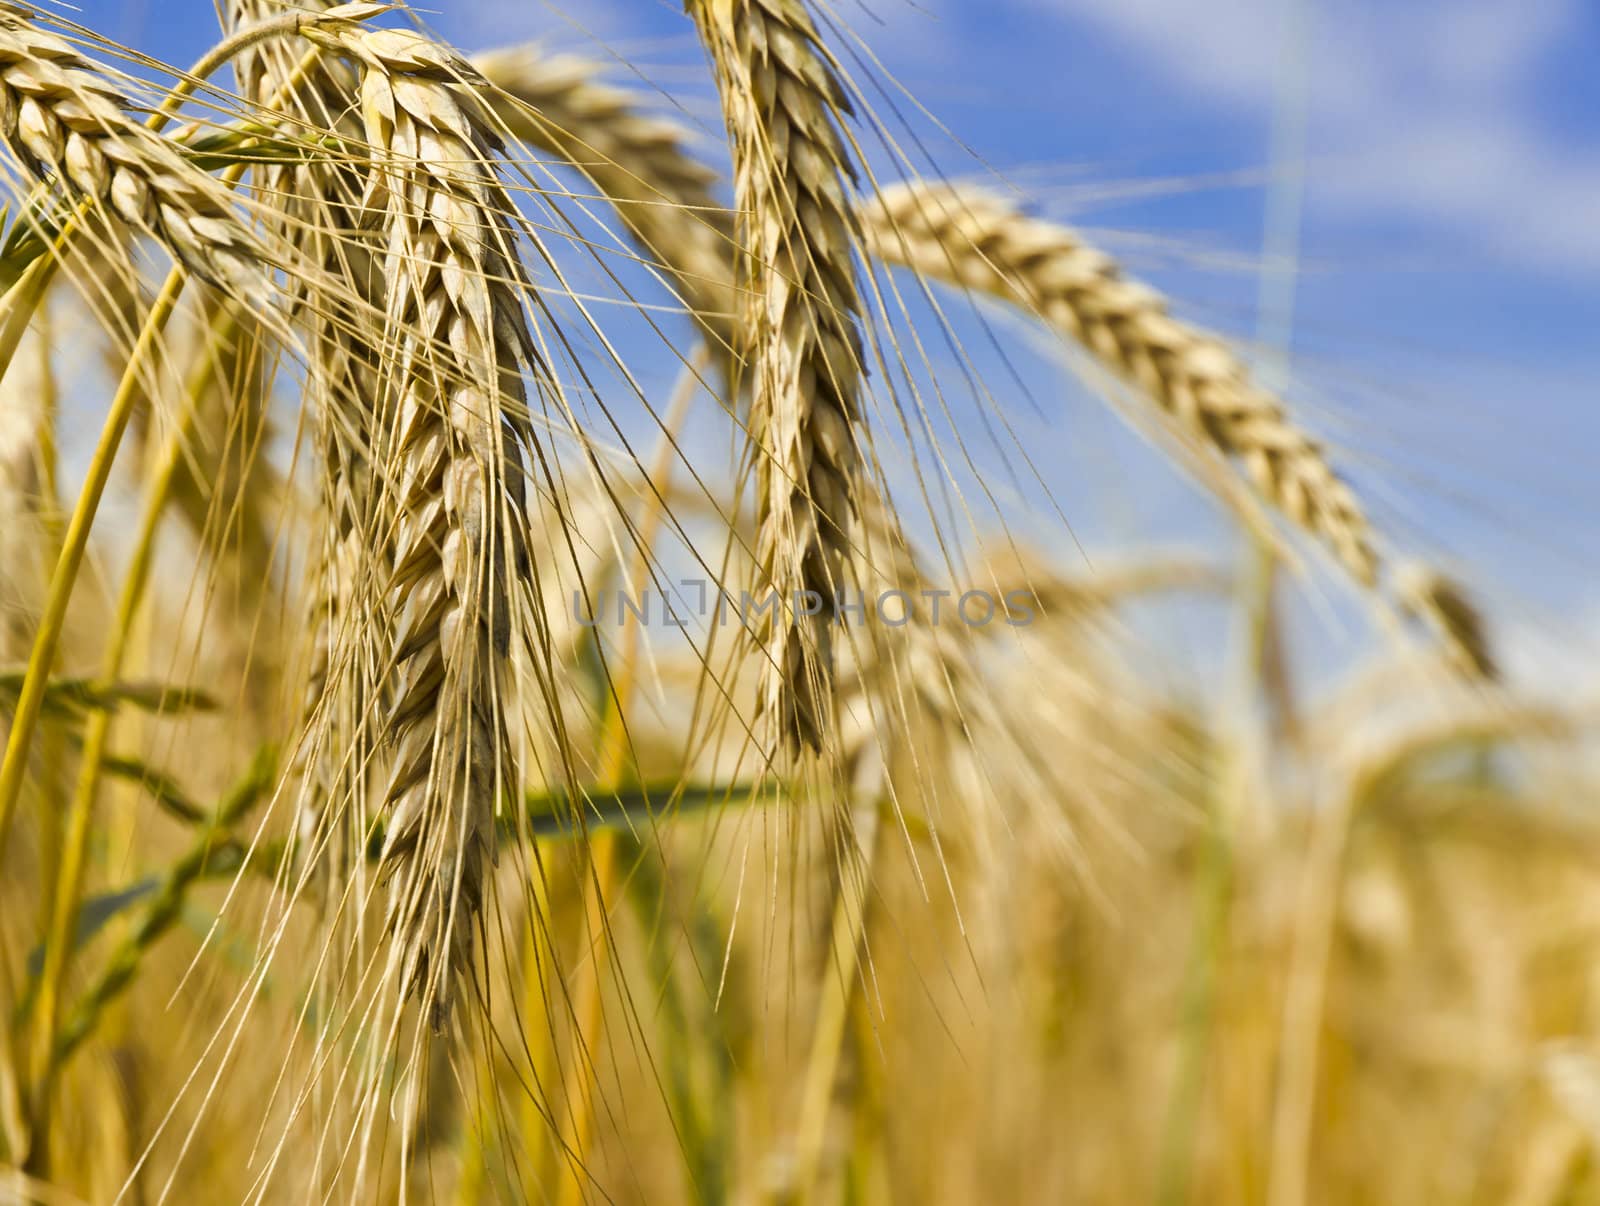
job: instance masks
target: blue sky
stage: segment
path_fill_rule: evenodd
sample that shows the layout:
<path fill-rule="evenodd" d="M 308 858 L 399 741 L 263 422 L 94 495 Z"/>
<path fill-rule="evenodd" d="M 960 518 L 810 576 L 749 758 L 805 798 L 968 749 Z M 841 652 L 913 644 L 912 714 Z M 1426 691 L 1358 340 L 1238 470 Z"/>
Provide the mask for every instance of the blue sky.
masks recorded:
<path fill-rule="evenodd" d="M 1293 341 L 1294 398 L 1340 450 L 1355 479 L 1374 493 L 1379 520 L 1473 569 L 1537 628 L 1548 619 L 1600 632 L 1600 544 L 1594 450 L 1600 439 L 1600 131 L 1600 6 L 1588 0 L 906 0 L 833 0 L 833 12 L 861 40 L 845 59 L 890 130 L 915 137 L 941 171 L 1023 187 L 1041 211 L 1084 227 L 1178 300 L 1185 315 L 1252 338 L 1266 198 L 1295 164 L 1274 158 L 1274 118 L 1295 95 L 1305 104 L 1304 197 Z M 627 60 L 683 103 L 682 116 L 711 126 L 714 113 L 688 23 L 677 0 L 464 0 L 426 18 L 467 49 L 537 38 L 558 49 Z M 90 0 L 83 21 L 159 56 L 188 62 L 212 40 L 211 7 L 200 0 Z M 1114 439 L 1077 404 L 1022 431 L 1037 463 L 1083 465 L 1085 440 Z M 1021 369 L 1030 389 L 1052 390 L 1045 361 Z M 1157 487 L 1146 509 L 1171 511 L 1186 495 Z M 1296 11 L 1307 22 L 1299 42 L 1289 32 Z M 897 85 L 944 123 L 937 129 Z"/>

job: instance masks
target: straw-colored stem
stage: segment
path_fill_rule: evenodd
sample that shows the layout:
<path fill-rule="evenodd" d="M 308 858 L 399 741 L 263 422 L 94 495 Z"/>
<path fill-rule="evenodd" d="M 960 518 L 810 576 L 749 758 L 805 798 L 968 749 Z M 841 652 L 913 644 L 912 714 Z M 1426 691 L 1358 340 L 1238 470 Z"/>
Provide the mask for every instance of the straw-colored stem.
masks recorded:
<path fill-rule="evenodd" d="M 1358 802 L 1354 793 L 1346 793 L 1335 803 L 1319 810 L 1312 826 L 1297 903 L 1278 1047 L 1280 1056 L 1270 1137 L 1266 1203 L 1270 1206 L 1305 1206 L 1308 1194 L 1322 1027 L 1337 917 L 1340 881 L 1351 822 Z"/>
<path fill-rule="evenodd" d="M 41 305 L 36 312 L 40 367 L 36 460 L 38 465 L 38 497 L 36 508 L 42 547 L 42 565 L 53 565 L 62 544 L 62 530 L 57 429 L 59 422 L 59 390 L 53 367 L 48 306 Z M 42 842 L 41 886 L 43 899 L 52 899 L 59 866 L 63 787 L 66 770 L 66 748 L 64 735 L 57 728 L 47 728 L 41 737 L 40 778 L 43 788 L 39 794 Z"/>

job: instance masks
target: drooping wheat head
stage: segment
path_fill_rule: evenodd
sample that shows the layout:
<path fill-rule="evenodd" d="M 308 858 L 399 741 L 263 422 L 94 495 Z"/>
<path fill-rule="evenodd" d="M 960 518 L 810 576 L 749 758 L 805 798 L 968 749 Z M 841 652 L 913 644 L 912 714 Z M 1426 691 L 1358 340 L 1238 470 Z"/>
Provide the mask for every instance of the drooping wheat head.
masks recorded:
<path fill-rule="evenodd" d="M 859 307 L 853 253 L 855 224 L 845 190 L 856 174 L 840 121 L 853 110 L 837 71 L 800 0 L 695 0 L 689 6 L 712 61 L 732 146 L 739 235 L 738 285 L 747 292 L 739 347 L 753 384 L 749 431 L 755 457 L 759 522 L 756 554 L 761 586 L 778 596 L 778 618 L 764 635 L 769 666 L 762 707 L 775 721 L 788 749 L 822 748 L 829 735 L 832 681 L 832 632 L 856 502 L 861 446 Z M 796 604 L 809 591 L 821 607 L 807 617 Z"/>
<path fill-rule="evenodd" d="M 297 810 L 303 856 L 337 883 L 361 844 L 363 771 L 371 763 L 371 729 L 366 720 L 379 691 L 372 675 L 386 639 L 378 628 L 388 563 L 375 530 L 371 481 L 383 341 L 382 229 L 377 215 L 363 204 L 367 176 L 359 157 L 323 154 L 265 162 L 257 167 L 256 191 L 264 210 L 306 261 L 320 267 L 329 286 L 291 280 L 297 316 L 309 328 L 306 423 L 314 435 L 322 525 L 308 580 L 311 655 L 302 696 L 302 725 L 294 768 L 301 781 Z M 343 57 L 324 53 L 306 66 L 302 41 L 270 40 L 249 47 L 234 63 L 242 95 L 261 119 L 277 122 L 287 137 L 329 133 L 359 147 L 362 137 L 356 70 Z M 268 0 L 229 0 L 226 26 L 235 33 L 282 11 Z M 322 12 L 329 5 L 318 3 L 303 6 Z"/>
<path fill-rule="evenodd" d="M 1138 390 L 1206 444 L 1241 462 L 1265 497 L 1292 522 L 1324 540 L 1347 572 L 1364 587 L 1374 585 L 1380 568 L 1372 530 L 1355 495 L 1333 469 L 1320 446 L 1294 422 L 1280 399 L 1252 382 L 1246 366 L 1223 341 L 1174 318 L 1160 294 L 1126 277 L 1113 259 L 1084 244 L 1069 228 L 1028 216 L 1012 205 L 984 191 L 941 183 L 905 183 L 886 188 L 860 212 L 864 243 L 883 262 L 910 267 L 925 277 L 1006 300 L 1040 316 L 1084 348 L 1098 364 Z"/>
<path fill-rule="evenodd" d="M 465 60 L 412 32 L 348 27 L 330 32 L 332 46 L 359 63 L 361 116 L 372 164 L 364 203 L 383 216 L 385 297 L 378 454 L 381 528 L 392 564 L 394 680 L 383 728 L 395 762 L 385 797 L 384 861 L 393 880 L 390 914 L 404 962 L 402 974 L 438 1027 L 443 1023 L 458 979 L 467 974 L 495 847 L 496 802 L 516 779 L 502 695 L 517 606 L 528 574 L 522 446 L 532 440 L 522 373 L 540 373 L 540 360 L 523 315 L 521 296 L 529 287 L 514 248 L 511 203 L 495 174 L 490 120 L 475 92 L 482 84 Z"/>
<path fill-rule="evenodd" d="M 0 7 L 0 140 L 35 177 L 102 205 L 109 215 L 158 240 L 186 268 L 238 298 L 265 307 L 272 296 L 265 248 L 240 219 L 217 182 L 182 157 L 163 137 L 140 125 L 124 112 L 124 101 L 105 74 L 64 39 L 36 27 L 22 9 Z"/>

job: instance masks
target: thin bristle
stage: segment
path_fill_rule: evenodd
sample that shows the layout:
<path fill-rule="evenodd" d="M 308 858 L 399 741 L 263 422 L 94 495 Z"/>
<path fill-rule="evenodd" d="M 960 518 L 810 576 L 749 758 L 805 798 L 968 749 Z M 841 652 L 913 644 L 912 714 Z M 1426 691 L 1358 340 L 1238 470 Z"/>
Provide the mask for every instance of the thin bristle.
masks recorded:
<path fill-rule="evenodd" d="M 732 274 L 734 235 L 732 216 L 711 191 L 718 174 L 686 152 L 687 135 L 676 123 L 644 113 L 629 92 L 598 81 L 599 65 L 574 56 L 546 56 L 531 47 L 515 47 L 474 55 L 472 63 L 496 89 L 488 98 L 504 131 L 532 148 L 554 154 L 582 172 L 616 209 L 624 227 L 652 262 L 668 270 L 691 313 L 722 356 L 734 349 L 737 306 Z"/>
<path fill-rule="evenodd" d="M 727 0 L 690 6 L 710 54 L 732 143 L 741 260 L 736 278 L 748 292 L 742 349 L 753 377 L 750 426 L 757 466 L 758 516 L 757 561 L 763 586 L 775 592 L 781 613 L 766 635 L 769 669 L 763 703 L 790 749 L 822 748 L 829 735 L 833 670 L 831 638 L 856 502 L 861 448 L 859 308 L 853 254 L 855 227 L 845 192 L 855 173 L 839 121 L 851 111 L 848 97 L 799 0 Z M 818 606 L 814 615 L 801 615 L 797 595 Z"/>
<path fill-rule="evenodd" d="M 840 678 L 840 715 L 854 718 L 841 740 L 845 766 L 858 781 L 886 747 L 909 746 L 908 733 L 926 728 L 938 733 L 938 740 L 925 743 L 929 750 L 964 744 L 985 703 L 968 641 L 949 615 L 936 616 L 928 606 L 929 582 L 900 525 L 892 503 L 884 494 L 865 483 L 859 494 L 858 528 L 852 543 L 852 574 L 865 596 L 875 599 L 899 598 L 908 615 L 864 626 L 851 635 L 850 658 Z"/>

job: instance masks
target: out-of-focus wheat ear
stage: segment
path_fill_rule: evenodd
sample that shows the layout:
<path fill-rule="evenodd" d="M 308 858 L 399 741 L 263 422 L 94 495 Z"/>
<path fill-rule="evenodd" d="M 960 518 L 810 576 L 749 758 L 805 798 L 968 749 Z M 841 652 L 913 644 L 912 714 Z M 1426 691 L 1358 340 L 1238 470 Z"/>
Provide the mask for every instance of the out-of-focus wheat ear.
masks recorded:
<path fill-rule="evenodd" d="M 1467 678 L 1491 682 L 1500 678 L 1500 668 L 1495 655 L 1489 624 L 1463 583 L 1434 567 L 1412 562 L 1399 567 L 1395 575 L 1400 604 L 1405 613 L 1430 627 L 1442 643 L 1456 669 Z"/>
<path fill-rule="evenodd" d="M 1220 452 L 1241 462 L 1265 497 L 1293 523 L 1323 540 L 1349 574 L 1364 587 L 1376 584 L 1379 568 L 1372 529 L 1354 493 L 1333 469 L 1319 444 L 1295 423 L 1280 398 L 1254 384 L 1244 363 L 1221 339 L 1173 318 L 1159 293 L 1126 277 L 1112 258 L 1086 245 L 1072 229 L 1028 216 L 1009 203 L 980 190 L 941 183 L 916 183 L 891 185 L 859 210 L 865 248 L 883 262 L 912 268 L 924 277 L 1009 301 L 1041 317 L 1086 350 L 1100 364 Z"/>
<path fill-rule="evenodd" d="M 841 122 L 853 109 L 833 64 L 800 0 L 692 0 L 689 7 L 712 60 L 733 154 L 740 257 L 736 280 L 747 291 L 739 345 L 752 380 L 750 432 L 757 469 L 759 588 L 775 593 L 778 614 L 764 638 L 770 665 L 762 701 L 789 750 L 821 749 L 830 736 L 833 668 L 832 639 L 860 473 L 862 374 L 854 254 L 856 230 L 846 191 L 856 174 Z M 809 617 L 797 604 L 821 604 Z"/>
<path fill-rule="evenodd" d="M 989 568 L 1005 600 L 1023 603 L 1042 620 L 1074 622 L 1092 621 L 1140 597 L 1172 593 L 1227 596 L 1235 587 L 1233 575 L 1197 556 L 1165 555 L 1096 566 L 1091 573 L 1068 576 L 1055 571 L 1043 562 L 1009 549 L 1005 557 L 992 559 Z"/>
<path fill-rule="evenodd" d="M 842 758 L 858 790 L 888 748 L 905 744 L 907 733 L 916 730 L 939 735 L 929 748 L 965 743 L 984 702 L 965 632 L 947 616 L 934 617 L 925 592 L 929 584 L 888 497 L 864 476 L 858 494 L 858 524 L 852 540 L 852 576 L 867 599 L 880 600 L 895 595 L 911 613 L 902 624 L 896 614 L 852 632 L 839 686 Z"/>
<path fill-rule="evenodd" d="M 21 10 L 0 9 L 0 142 L 39 179 L 52 181 L 75 196 L 89 197 L 127 225 L 153 236 L 192 273 L 255 305 L 266 308 L 272 298 L 270 262 L 263 245 L 230 206 L 225 189 L 183 157 L 166 139 L 127 117 L 122 97 L 93 63 L 63 39 L 35 27 Z"/>
<path fill-rule="evenodd" d="M 394 688 L 382 728 L 395 758 L 386 798 L 384 850 L 399 972 L 438 1028 L 443 1026 L 457 985 L 471 973 L 473 948 L 495 852 L 495 802 L 514 787 L 516 761 L 502 709 L 511 643 L 527 639 L 521 624 L 529 579 L 523 447 L 533 440 L 522 374 L 549 381 L 533 344 L 520 296 L 531 289 L 515 251 L 512 204 L 492 165 L 496 148 L 478 91 L 486 86 L 464 59 L 414 32 L 332 26 L 325 40 L 358 63 L 364 135 L 373 156 L 365 203 L 382 216 L 385 237 L 383 354 L 379 393 L 383 528 L 390 542 Z"/>
<path fill-rule="evenodd" d="M 488 98 L 504 131 L 530 147 L 557 156 L 584 174 L 615 209 L 622 223 L 650 260 L 670 273 L 681 296 L 721 359 L 733 352 L 737 303 L 732 274 L 734 218 L 712 192 L 718 174 L 686 151 L 687 132 L 680 125 L 645 113 L 631 93 L 598 81 L 601 65 L 574 56 L 541 54 L 535 46 L 518 46 L 477 54 L 471 60 L 495 88 Z"/>

